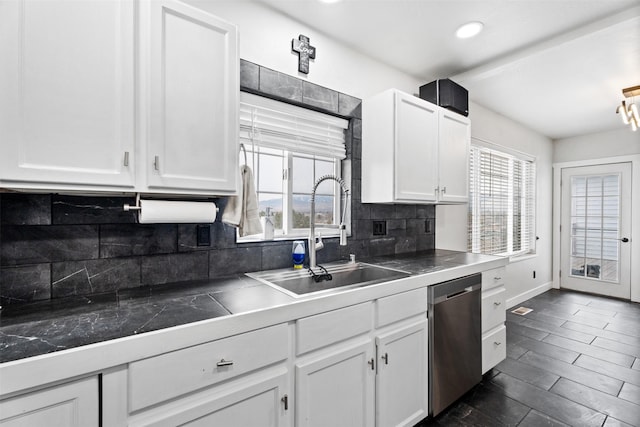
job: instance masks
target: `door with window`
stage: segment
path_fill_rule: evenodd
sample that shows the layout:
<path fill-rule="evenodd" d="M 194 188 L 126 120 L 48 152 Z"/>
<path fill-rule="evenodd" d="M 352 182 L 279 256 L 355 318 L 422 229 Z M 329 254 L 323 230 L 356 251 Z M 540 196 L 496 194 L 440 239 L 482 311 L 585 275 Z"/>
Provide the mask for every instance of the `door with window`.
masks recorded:
<path fill-rule="evenodd" d="M 561 261 L 560 286 L 564 288 L 627 299 L 630 299 L 631 171 L 631 163 L 612 164 L 562 169 L 561 230 Z"/>

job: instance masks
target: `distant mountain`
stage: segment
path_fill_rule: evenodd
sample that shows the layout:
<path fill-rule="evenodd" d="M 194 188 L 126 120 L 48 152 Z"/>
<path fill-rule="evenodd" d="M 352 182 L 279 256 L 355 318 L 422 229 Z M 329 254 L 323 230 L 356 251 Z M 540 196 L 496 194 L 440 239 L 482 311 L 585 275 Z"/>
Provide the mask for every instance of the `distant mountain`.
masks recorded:
<path fill-rule="evenodd" d="M 293 209 L 298 212 L 310 212 L 311 202 L 311 196 L 303 195 L 293 197 Z M 330 212 L 333 208 L 333 197 L 329 196 L 316 196 L 316 212 Z M 274 212 L 282 210 L 280 209 L 281 199 L 262 200 L 259 204 L 259 211 L 264 211 L 268 207 L 272 207 Z"/>

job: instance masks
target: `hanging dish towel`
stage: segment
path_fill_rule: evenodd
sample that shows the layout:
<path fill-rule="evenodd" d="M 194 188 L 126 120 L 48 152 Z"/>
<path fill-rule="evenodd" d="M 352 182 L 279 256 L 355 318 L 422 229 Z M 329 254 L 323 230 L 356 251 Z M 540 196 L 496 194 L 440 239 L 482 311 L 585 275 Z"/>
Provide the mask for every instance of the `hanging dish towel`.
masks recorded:
<path fill-rule="evenodd" d="M 252 171 L 250 167 L 244 165 L 240 167 L 241 177 L 241 187 L 238 196 L 230 196 L 222 217 L 223 222 L 238 228 L 240 237 L 262 233 L 262 228 L 259 217 L 258 205 Z"/>

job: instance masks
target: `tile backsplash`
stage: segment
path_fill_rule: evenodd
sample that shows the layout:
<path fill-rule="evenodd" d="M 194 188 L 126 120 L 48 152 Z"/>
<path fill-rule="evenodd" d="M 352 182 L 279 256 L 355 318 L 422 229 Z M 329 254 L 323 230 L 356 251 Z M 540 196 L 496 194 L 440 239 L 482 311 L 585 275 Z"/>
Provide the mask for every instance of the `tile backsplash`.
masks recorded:
<path fill-rule="evenodd" d="M 119 289 L 218 277 L 252 271 L 288 267 L 291 263 L 291 241 L 236 243 L 234 228 L 220 222 L 220 215 L 210 228 L 211 246 L 197 246 L 197 224 L 137 224 L 135 214 L 121 209 L 125 203 L 134 204 L 134 197 L 102 196 L 71 196 L 55 194 L 0 193 L 0 303 L 4 305 L 72 296 L 113 292 Z M 347 135 L 347 160 L 351 162 L 352 234 L 346 247 L 340 247 L 337 239 L 325 239 L 325 248 L 318 252 L 318 263 L 347 259 L 351 252 L 359 258 L 434 249 L 435 243 L 435 207 L 431 205 L 382 205 L 361 203 L 361 120 L 359 99 L 241 60 L 241 89 L 321 111 L 339 115 L 351 119 Z M 384 221 L 386 235 L 374 235 L 373 222 Z M 223 212 L 227 198 L 212 199 Z"/>

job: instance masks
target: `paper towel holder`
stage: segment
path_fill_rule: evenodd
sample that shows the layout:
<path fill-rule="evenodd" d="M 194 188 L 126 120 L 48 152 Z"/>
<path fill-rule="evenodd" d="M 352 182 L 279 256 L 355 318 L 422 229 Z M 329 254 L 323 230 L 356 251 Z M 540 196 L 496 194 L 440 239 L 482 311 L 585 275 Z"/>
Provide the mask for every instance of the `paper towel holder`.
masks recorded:
<path fill-rule="evenodd" d="M 141 205 L 140 203 L 141 197 L 140 193 L 136 193 L 136 198 L 134 207 L 129 204 L 124 204 L 123 206 L 123 210 L 128 212 L 129 211 L 133 211 L 138 210 L 136 211 L 141 211 Z M 220 208 L 216 206 L 216 212 L 219 212 Z"/>
<path fill-rule="evenodd" d="M 124 211 L 141 210 L 140 201 L 140 193 L 137 193 L 136 195 L 136 199 L 135 206 L 132 206 L 128 204 L 124 204 L 123 209 Z"/>

